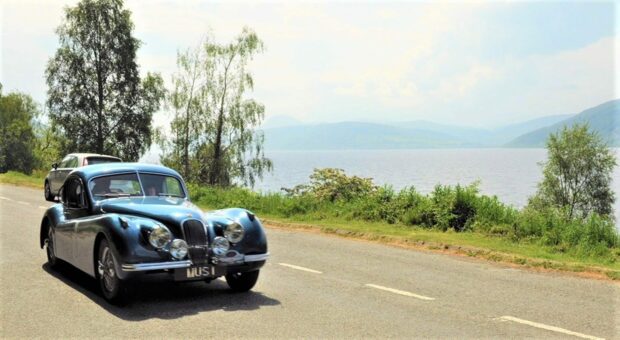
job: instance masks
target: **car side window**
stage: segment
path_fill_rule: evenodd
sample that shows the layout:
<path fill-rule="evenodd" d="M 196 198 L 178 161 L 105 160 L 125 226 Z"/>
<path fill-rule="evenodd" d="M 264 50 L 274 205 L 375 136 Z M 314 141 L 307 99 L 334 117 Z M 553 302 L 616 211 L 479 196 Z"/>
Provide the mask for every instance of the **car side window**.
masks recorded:
<path fill-rule="evenodd" d="M 66 198 L 66 205 L 70 208 L 82 208 L 86 207 L 86 203 L 84 189 L 80 180 L 76 178 L 71 178 L 66 184 L 65 192 Z"/>
<path fill-rule="evenodd" d="M 72 156 L 66 156 L 61 162 L 59 165 L 59 168 L 67 168 L 72 158 Z"/>
<path fill-rule="evenodd" d="M 78 167 L 78 158 L 76 157 L 72 157 L 68 164 L 67 168 L 74 168 Z"/>

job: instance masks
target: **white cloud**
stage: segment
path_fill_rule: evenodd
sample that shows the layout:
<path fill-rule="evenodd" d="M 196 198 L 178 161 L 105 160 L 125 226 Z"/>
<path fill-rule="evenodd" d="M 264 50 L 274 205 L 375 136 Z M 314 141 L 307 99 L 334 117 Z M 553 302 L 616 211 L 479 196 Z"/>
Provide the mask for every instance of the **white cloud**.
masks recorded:
<path fill-rule="evenodd" d="M 255 59 L 250 66 L 255 75 L 256 90 L 252 95 L 267 106 L 267 115 L 287 115 L 309 121 L 430 119 L 445 122 L 487 125 L 551 114 L 572 112 L 620 96 L 615 83 L 620 77 L 614 62 L 614 46 L 615 38 L 606 38 L 574 50 L 515 57 L 501 51 L 490 57 L 485 53 L 494 47 L 488 45 L 489 27 L 484 24 L 493 13 L 493 8 L 504 6 L 498 3 L 245 3 L 186 1 L 130 1 L 125 4 L 133 13 L 136 36 L 145 43 L 137 54 L 141 71 L 159 71 L 167 82 L 176 69 L 176 52 L 193 46 L 210 31 L 220 43 L 229 41 L 246 25 L 253 28 L 266 43 L 266 51 Z M 2 67 L 1 80 L 7 90 L 18 89 L 32 94 L 39 101 L 45 100 L 45 83 L 43 77 L 46 62 L 57 46 L 54 30 L 61 21 L 63 2 L 14 1 L 2 3 Z M 159 125 L 165 125 L 168 116 L 159 113 L 157 120 Z"/>

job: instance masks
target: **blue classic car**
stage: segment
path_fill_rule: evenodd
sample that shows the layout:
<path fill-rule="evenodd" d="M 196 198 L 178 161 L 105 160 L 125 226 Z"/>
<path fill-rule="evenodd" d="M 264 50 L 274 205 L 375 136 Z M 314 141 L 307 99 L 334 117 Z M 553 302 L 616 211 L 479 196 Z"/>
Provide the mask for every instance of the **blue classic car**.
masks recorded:
<path fill-rule="evenodd" d="M 103 296 L 112 303 L 126 301 L 130 294 L 131 283 L 148 274 L 157 273 L 177 281 L 203 280 L 208 282 L 223 275 L 232 291 L 248 291 L 255 285 L 261 268 L 268 257 L 266 236 L 260 221 L 253 213 L 244 209 L 234 208 L 205 213 L 189 201 L 187 188 L 178 172 L 162 166 L 131 163 L 111 163 L 77 168 L 68 175 L 59 193 L 60 203 L 49 208 L 43 218 L 40 231 L 40 246 L 46 249 L 49 265 L 54 268 L 60 260 L 67 262 L 95 278 L 99 281 Z"/>

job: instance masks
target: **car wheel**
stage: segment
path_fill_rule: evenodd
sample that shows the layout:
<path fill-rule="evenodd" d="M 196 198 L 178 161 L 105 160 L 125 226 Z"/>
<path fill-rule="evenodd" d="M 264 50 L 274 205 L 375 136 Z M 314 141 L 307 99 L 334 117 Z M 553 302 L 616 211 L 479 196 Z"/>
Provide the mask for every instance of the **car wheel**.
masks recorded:
<path fill-rule="evenodd" d="M 259 270 L 254 271 L 235 273 L 226 275 L 226 280 L 229 286 L 233 291 L 238 292 L 244 292 L 248 291 L 253 288 L 257 281 L 259 276 Z"/>
<path fill-rule="evenodd" d="M 58 259 L 55 254 L 54 241 L 52 228 L 48 226 L 48 232 L 47 237 L 44 242 L 45 242 L 46 248 L 47 257 L 49 266 L 52 268 L 56 267 L 58 263 Z"/>
<path fill-rule="evenodd" d="M 97 263 L 97 278 L 99 282 L 102 293 L 105 299 L 114 304 L 124 304 L 127 300 L 128 291 L 127 283 L 119 278 L 116 271 L 115 263 L 117 262 L 107 240 L 103 239 L 100 243 L 99 247 Z"/>
<path fill-rule="evenodd" d="M 44 188 L 44 195 L 46 200 L 49 201 L 53 201 L 55 197 L 51 192 L 49 181 L 45 181 Z"/>

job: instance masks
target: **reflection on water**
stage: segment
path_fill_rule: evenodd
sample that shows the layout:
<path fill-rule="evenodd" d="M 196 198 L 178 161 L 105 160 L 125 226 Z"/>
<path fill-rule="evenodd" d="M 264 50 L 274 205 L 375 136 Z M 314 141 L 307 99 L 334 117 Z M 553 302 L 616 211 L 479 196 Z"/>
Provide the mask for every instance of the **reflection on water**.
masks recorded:
<path fill-rule="evenodd" d="M 425 193 L 431 191 L 436 184 L 468 184 L 480 180 L 480 190 L 485 194 L 496 195 L 503 202 L 519 207 L 525 206 L 528 197 L 535 193 L 537 184 L 542 176 L 542 170 L 538 163 L 546 159 L 546 149 L 416 149 L 414 150 L 366 150 L 336 151 L 279 151 L 267 152 L 267 156 L 274 161 L 274 171 L 257 184 L 254 189 L 264 191 L 276 191 L 283 187 L 290 187 L 307 181 L 314 168 L 334 167 L 344 169 L 348 174 L 374 178 L 375 183 L 392 185 L 396 190 L 407 186 L 414 186 L 419 191 Z M 613 186 L 616 193 L 620 192 L 620 168 L 616 166 Z M 615 208 L 616 219 L 620 221 L 620 202 L 616 201 Z M 620 149 L 616 149 L 616 153 L 620 156 Z"/>

